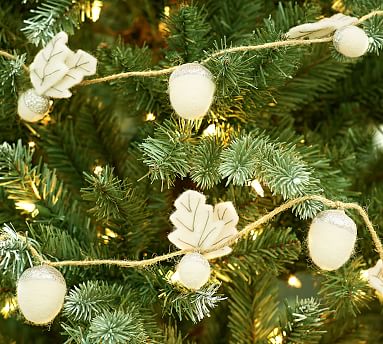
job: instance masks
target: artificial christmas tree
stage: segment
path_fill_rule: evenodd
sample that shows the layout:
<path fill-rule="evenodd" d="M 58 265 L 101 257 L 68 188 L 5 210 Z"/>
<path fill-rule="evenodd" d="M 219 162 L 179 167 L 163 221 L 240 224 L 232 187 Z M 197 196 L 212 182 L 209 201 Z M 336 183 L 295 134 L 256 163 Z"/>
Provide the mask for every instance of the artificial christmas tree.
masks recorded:
<path fill-rule="evenodd" d="M 377 0 L 297 1 L 233 0 L 177 1 L 22 0 L 0 4 L 1 143 L 0 150 L 0 310 L 0 341 L 8 343 L 383 343 L 381 319 L 383 280 L 382 265 L 383 185 L 382 178 L 383 154 L 377 139 L 382 125 L 383 35 L 383 4 Z"/>

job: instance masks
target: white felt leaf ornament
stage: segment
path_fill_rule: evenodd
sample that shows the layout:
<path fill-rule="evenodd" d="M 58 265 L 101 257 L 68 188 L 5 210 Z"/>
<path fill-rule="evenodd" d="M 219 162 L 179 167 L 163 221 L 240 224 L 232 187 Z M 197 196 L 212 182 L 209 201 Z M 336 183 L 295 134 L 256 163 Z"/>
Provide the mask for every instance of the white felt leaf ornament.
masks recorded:
<path fill-rule="evenodd" d="M 322 19 L 317 22 L 313 23 L 308 23 L 296 26 L 290 29 L 286 34 L 286 39 L 311 39 L 322 38 L 326 37 L 330 35 L 337 30 L 344 27 L 351 25 L 355 25 L 358 21 L 358 19 L 353 17 L 347 16 L 340 13 L 334 15 L 329 18 Z"/>
<path fill-rule="evenodd" d="M 206 204 L 206 197 L 202 194 L 196 191 L 188 190 L 180 195 L 175 202 L 176 211 L 169 217 L 176 229 L 168 235 L 170 241 L 180 249 L 194 249 L 197 251 L 207 249 L 228 239 L 237 233 L 236 226 L 239 218 L 233 205 L 231 202 L 226 202 L 217 204 L 214 209 L 211 205 Z M 218 250 L 204 254 L 205 258 L 211 259 L 231 253 L 231 247 L 226 246 Z"/>
<path fill-rule="evenodd" d="M 51 103 L 50 98 L 69 98 L 72 94 L 69 89 L 83 80 L 84 76 L 94 75 L 96 71 L 97 59 L 91 55 L 81 50 L 74 52 L 67 47 L 68 37 L 65 32 L 60 32 L 41 50 L 39 51 L 30 67 L 30 78 L 34 88 L 28 90 L 20 95 L 18 103 L 18 114 L 24 120 L 30 122 L 35 122 L 43 118 L 49 111 Z"/>
<path fill-rule="evenodd" d="M 31 81 L 37 94 L 55 98 L 67 98 L 72 95 L 69 88 L 81 82 L 84 76 L 93 75 L 96 71 L 97 59 L 91 55 L 81 50 L 79 50 L 75 53 L 66 46 L 68 39 L 66 32 L 60 32 L 38 53 L 30 67 L 30 73 Z"/>
<path fill-rule="evenodd" d="M 53 98 L 66 98 L 72 95 L 68 89 L 81 82 L 84 76 L 92 75 L 96 72 L 97 59 L 82 50 L 78 50 L 75 54 L 71 51 L 70 51 L 65 61 L 66 65 L 69 69 L 62 79 L 57 83 L 53 85 L 50 89 L 45 92 L 45 96 L 46 95 Z"/>
<path fill-rule="evenodd" d="M 380 258 L 374 267 L 373 267 L 367 270 L 367 278 L 370 286 L 376 290 L 381 294 L 383 295 L 383 262 Z"/>

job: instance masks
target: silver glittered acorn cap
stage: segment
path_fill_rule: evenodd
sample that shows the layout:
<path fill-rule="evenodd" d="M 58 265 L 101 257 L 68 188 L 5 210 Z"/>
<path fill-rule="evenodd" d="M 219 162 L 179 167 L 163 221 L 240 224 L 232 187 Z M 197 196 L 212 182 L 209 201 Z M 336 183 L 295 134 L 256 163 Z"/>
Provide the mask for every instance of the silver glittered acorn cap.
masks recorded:
<path fill-rule="evenodd" d="M 40 266 L 36 266 L 29 268 L 23 272 L 19 279 L 19 282 L 21 282 L 29 280 L 52 280 L 57 282 L 65 286 L 66 286 L 66 283 L 64 278 L 60 271 L 53 267 L 48 265 L 38 265 Z"/>
<path fill-rule="evenodd" d="M 170 76 L 169 81 L 170 82 L 176 78 L 187 75 L 197 75 L 208 78 L 209 80 L 213 81 L 213 76 L 212 74 L 207 68 L 200 64 L 195 62 L 193 63 L 188 63 L 181 65 L 174 70 Z"/>
<path fill-rule="evenodd" d="M 44 114 L 48 112 L 50 105 L 50 101 L 49 97 L 42 95 L 37 94 L 35 90 L 33 88 L 28 90 L 23 94 L 23 103 L 24 101 L 26 107 L 30 109 L 32 111 L 38 114 Z"/>
<path fill-rule="evenodd" d="M 350 233 L 354 235 L 357 233 L 357 227 L 354 221 L 350 217 L 346 215 L 344 211 L 339 209 L 335 210 L 326 210 L 319 213 L 315 216 L 312 222 L 313 226 L 315 224 L 327 223 L 342 228 L 346 230 Z"/>

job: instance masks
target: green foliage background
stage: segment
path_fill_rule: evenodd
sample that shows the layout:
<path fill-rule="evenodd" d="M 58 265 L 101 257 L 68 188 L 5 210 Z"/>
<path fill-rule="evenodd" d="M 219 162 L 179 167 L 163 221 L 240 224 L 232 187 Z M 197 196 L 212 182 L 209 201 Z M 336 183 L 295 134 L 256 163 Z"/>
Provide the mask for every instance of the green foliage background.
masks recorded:
<path fill-rule="evenodd" d="M 14 0 L 0 3 L 0 48 L 17 56 L 16 61 L 0 57 L 0 218 L 2 225 L 0 251 L 0 310 L 14 297 L 17 278 L 35 261 L 16 233 L 27 235 L 29 241 L 44 257 L 54 260 L 105 258 L 143 259 L 175 250 L 165 237 L 172 229 L 169 219 L 175 198 L 186 189 L 195 189 L 207 195 L 209 203 L 232 200 L 240 216 L 239 230 L 288 199 L 304 195 L 321 194 L 332 199 L 357 202 L 366 207 L 379 235 L 383 234 L 383 152 L 372 139 L 383 120 L 383 17 L 374 17 L 361 26 L 370 37 L 370 52 L 362 58 L 350 59 L 340 56 L 330 43 L 223 55 L 209 60 L 205 65 L 214 75 L 217 88 L 213 105 L 205 118 L 192 122 L 180 119 L 170 107 L 167 91 L 168 76 L 156 78 L 130 78 L 87 87 L 75 87 L 71 99 L 55 100 L 49 120 L 31 124 L 21 121 L 17 114 L 17 97 L 31 85 L 21 66 L 31 63 L 36 53 L 53 35 L 62 30 L 70 34 L 69 45 L 73 50 L 81 48 L 98 57 L 98 77 L 121 72 L 164 68 L 188 62 L 201 61 L 215 51 L 232 46 L 259 44 L 279 40 L 290 27 L 341 12 L 358 17 L 383 7 L 381 0 L 296 1 L 236 0 L 154 1 L 104 0 L 99 21 L 82 20 L 84 9 L 95 4 L 94 0 Z M 343 268 L 333 272 L 322 272 L 309 261 L 305 241 L 310 221 L 323 206 L 316 202 L 306 202 L 261 228 L 259 232 L 235 245 L 232 255 L 211 261 L 214 271 L 210 282 L 196 293 L 168 282 L 177 259 L 145 269 L 122 269 L 106 266 L 61 269 L 69 288 L 63 310 L 51 326 L 42 328 L 27 325 L 17 309 L 0 321 L 0 343 L 276 343 L 275 335 L 280 335 L 283 343 L 382 343 L 382 307 L 375 293 L 361 276 L 361 271 L 376 264 L 378 257 L 360 218 L 350 212 L 358 227 L 358 241 L 354 256 Z M 301 277 L 303 289 L 293 289 L 286 284 L 291 273 Z M 260 197 L 248 184 L 258 178 L 265 190 L 265 197 Z M 20 201 L 34 203 L 38 211 L 32 214 L 17 206 Z M 206 137 L 203 130 L 215 123 L 216 135 Z M 147 113 L 155 115 L 155 121 L 146 121 Z M 93 173 L 96 166 L 104 167 L 100 174 Z M 169 6 L 170 16 L 165 15 L 164 6 Z M 111 229 L 117 236 L 107 236 Z"/>

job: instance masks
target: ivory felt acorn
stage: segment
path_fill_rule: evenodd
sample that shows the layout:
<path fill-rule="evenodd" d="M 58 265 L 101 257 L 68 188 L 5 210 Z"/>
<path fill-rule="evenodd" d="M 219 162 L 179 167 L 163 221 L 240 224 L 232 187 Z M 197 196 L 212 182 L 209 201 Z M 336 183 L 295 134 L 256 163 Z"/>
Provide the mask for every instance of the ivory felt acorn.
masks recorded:
<path fill-rule="evenodd" d="M 347 57 L 354 58 L 359 57 L 363 55 L 367 52 L 369 45 L 369 39 L 365 31 L 358 27 L 351 25 L 338 29 L 335 33 L 333 39 L 334 46 L 337 51 Z"/>
<path fill-rule="evenodd" d="M 20 95 L 18 102 L 18 113 L 21 118 L 26 121 L 31 122 L 36 122 L 42 119 L 49 111 L 50 105 L 50 98 L 43 95 L 38 95 L 34 89 L 30 89 Z"/>
<path fill-rule="evenodd" d="M 182 258 L 177 267 L 177 270 L 179 281 L 186 287 L 193 290 L 197 290 L 207 283 L 209 279 L 211 270 L 208 260 L 202 255 L 196 252 L 187 254 Z"/>
<path fill-rule="evenodd" d="M 180 117 L 191 120 L 201 118 L 207 113 L 213 101 L 216 86 L 213 80 L 213 76 L 207 68 L 198 63 L 188 63 L 180 66 L 170 75 L 169 82 L 169 92 L 170 102 L 175 111 Z"/>
<path fill-rule="evenodd" d="M 310 227 L 308 235 L 308 245 L 310 257 L 315 264 L 323 270 L 327 270 L 329 271 L 338 269 L 347 262 L 353 252 L 357 236 L 357 227 L 353 220 L 345 214 L 344 210 L 327 210 L 319 213 L 313 220 Z"/>
<path fill-rule="evenodd" d="M 58 270 L 48 265 L 41 265 L 39 266 L 35 266 L 24 271 L 17 283 L 17 301 L 20 310 L 26 319 L 32 323 L 38 325 L 43 325 L 48 324 L 53 321 L 60 311 L 63 305 L 66 292 L 66 283 L 64 278 Z"/>

